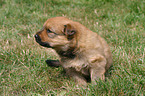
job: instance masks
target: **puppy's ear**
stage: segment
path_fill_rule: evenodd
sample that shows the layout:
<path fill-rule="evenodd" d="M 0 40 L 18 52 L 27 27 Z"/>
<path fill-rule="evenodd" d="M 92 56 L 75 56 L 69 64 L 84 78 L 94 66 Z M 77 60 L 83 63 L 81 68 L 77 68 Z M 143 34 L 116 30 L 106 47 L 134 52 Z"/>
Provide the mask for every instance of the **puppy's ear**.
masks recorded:
<path fill-rule="evenodd" d="M 68 25 L 64 25 L 64 34 L 69 37 L 69 36 L 73 36 L 76 32 L 76 31 L 72 25 L 70 24 L 66 24 Z"/>

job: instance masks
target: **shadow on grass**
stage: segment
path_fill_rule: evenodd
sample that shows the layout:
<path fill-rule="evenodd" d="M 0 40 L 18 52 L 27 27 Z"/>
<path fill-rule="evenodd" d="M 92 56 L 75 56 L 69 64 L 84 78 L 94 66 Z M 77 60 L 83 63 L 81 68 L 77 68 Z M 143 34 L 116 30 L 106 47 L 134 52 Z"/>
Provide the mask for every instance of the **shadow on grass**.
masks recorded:
<path fill-rule="evenodd" d="M 62 67 L 59 61 L 60 60 L 47 60 L 45 61 L 48 67 L 57 68 Z M 66 74 L 65 70 L 62 70 L 61 73 L 63 76 L 66 76 Z"/>
<path fill-rule="evenodd" d="M 111 65 L 109 69 L 106 71 L 105 76 L 105 77 L 109 78 L 112 74 L 112 70 L 114 70 L 113 65 Z"/>

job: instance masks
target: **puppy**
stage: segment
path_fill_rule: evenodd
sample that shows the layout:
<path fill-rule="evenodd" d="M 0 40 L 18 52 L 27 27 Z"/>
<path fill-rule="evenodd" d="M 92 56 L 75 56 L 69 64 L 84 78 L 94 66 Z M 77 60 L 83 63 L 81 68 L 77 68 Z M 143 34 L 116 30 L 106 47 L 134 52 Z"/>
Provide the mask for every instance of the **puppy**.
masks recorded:
<path fill-rule="evenodd" d="M 91 31 L 81 24 L 77 22 L 70 20 L 64 17 L 55 17 L 49 19 L 44 23 L 43 28 L 41 31 L 37 32 L 35 36 L 36 42 L 45 47 L 54 49 L 58 54 L 60 57 L 60 61 L 58 62 L 54 61 L 54 66 L 57 65 L 57 66 L 61 65 L 65 70 L 68 75 L 74 78 L 74 79 L 78 84 L 85 85 L 87 84 L 87 79 L 88 77 L 92 80 L 90 81 L 95 83 L 96 80 L 100 79 L 104 80 L 105 78 L 104 73 L 105 75 L 106 70 L 108 70 L 112 63 L 112 55 L 109 47 L 103 38 L 101 38 L 98 34 Z M 47 63 L 52 63 L 49 65 L 53 65 L 53 61 L 51 62 L 48 61 Z"/>

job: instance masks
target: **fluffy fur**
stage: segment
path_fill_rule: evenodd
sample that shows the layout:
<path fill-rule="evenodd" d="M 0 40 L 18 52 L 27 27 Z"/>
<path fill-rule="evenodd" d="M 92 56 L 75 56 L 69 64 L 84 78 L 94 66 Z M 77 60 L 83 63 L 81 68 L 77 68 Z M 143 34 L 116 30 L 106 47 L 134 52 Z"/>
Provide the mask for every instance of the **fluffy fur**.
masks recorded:
<path fill-rule="evenodd" d="M 49 19 L 44 23 L 43 28 L 42 30 L 36 33 L 35 38 L 38 43 L 43 46 L 48 48 L 52 48 L 57 52 L 60 57 L 60 59 L 59 63 L 65 70 L 67 74 L 75 79 L 78 84 L 81 84 L 86 85 L 87 83 L 87 78 L 89 77 L 91 80 L 91 82 L 95 82 L 93 81 L 100 79 L 104 80 L 105 78 L 104 73 L 105 75 L 106 70 L 108 70 L 112 63 L 112 57 L 110 49 L 105 40 L 102 38 L 96 33 L 91 31 L 81 24 L 77 22 L 70 20 L 64 17 L 55 17 Z M 52 64 L 53 66 L 53 62 L 48 62 Z"/>

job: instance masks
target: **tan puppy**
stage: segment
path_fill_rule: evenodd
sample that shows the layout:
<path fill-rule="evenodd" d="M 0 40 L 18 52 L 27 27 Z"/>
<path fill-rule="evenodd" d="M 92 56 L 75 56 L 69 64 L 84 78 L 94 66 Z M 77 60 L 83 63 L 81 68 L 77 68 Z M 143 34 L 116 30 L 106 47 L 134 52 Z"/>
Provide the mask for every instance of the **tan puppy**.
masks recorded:
<path fill-rule="evenodd" d="M 99 78 L 103 80 L 105 79 L 104 73 L 105 73 L 107 69 L 111 66 L 112 62 L 112 56 L 109 47 L 103 38 L 101 38 L 98 34 L 91 31 L 81 24 L 77 22 L 75 22 L 64 17 L 56 17 L 48 19 L 44 24 L 42 30 L 36 33 L 35 38 L 38 43 L 43 46 L 48 48 L 52 48 L 57 52 L 60 57 L 60 66 L 61 65 L 62 65 L 68 75 L 74 78 L 78 83 L 79 84 L 83 84 L 83 85 L 87 84 L 87 80 L 86 78 L 90 77 L 92 83 L 93 82 L 99 79 Z M 48 62 L 46 63 L 51 63 L 51 65 L 57 66 L 59 63 L 57 62 Z"/>

